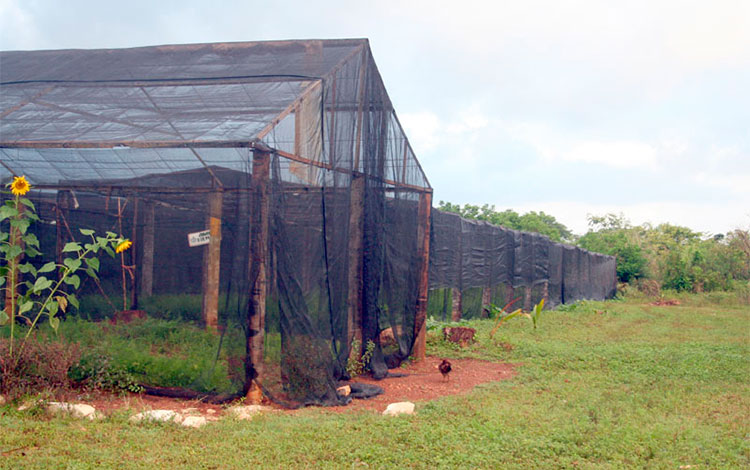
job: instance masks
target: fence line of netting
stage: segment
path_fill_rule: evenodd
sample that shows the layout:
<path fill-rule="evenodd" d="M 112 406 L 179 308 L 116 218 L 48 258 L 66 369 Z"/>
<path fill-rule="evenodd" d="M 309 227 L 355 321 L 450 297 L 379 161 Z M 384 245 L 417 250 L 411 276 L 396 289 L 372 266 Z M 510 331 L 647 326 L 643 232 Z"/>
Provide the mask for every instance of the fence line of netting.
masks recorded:
<path fill-rule="evenodd" d="M 614 257 L 588 251 L 577 247 L 554 242 L 544 235 L 508 229 L 485 222 L 465 219 L 456 214 L 433 210 L 430 264 L 430 295 L 428 301 L 428 315 L 446 320 L 458 310 L 464 318 L 487 316 L 484 306 L 491 303 L 501 306 L 515 299 L 519 300 L 513 307 L 527 306 L 544 298 L 549 307 L 585 299 L 600 300 L 611 298 L 616 292 L 616 261 Z"/>

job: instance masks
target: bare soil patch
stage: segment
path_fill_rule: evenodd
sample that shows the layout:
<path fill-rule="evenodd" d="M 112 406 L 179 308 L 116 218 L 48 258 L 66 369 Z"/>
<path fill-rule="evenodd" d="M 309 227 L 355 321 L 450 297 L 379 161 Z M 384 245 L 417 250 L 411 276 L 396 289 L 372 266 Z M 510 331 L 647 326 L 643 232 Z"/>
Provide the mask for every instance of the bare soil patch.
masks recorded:
<path fill-rule="evenodd" d="M 337 412 L 353 412 L 367 410 L 382 412 L 389 403 L 405 401 L 417 402 L 433 400 L 445 396 L 467 393 L 480 384 L 512 378 L 516 373 L 514 364 L 492 362 L 474 359 L 449 359 L 453 367 L 446 381 L 437 368 L 443 358 L 429 357 L 424 361 L 411 363 L 390 372 L 404 375 L 400 377 L 388 377 L 379 381 L 366 376 L 359 377 L 352 381 L 376 385 L 384 389 L 385 393 L 369 399 L 355 399 L 347 406 L 324 408 Z M 89 394 L 83 397 L 71 391 L 56 394 L 56 400 L 89 404 L 106 415 L 122 410 L 130 410 L 134 413 L 140 411 L 156 409 L 172 410 L 187 414 L 198 414 L 208 417 L 220 417 L 224 412 L 224 408 L 220 405 L 209 404 L 198 400 L 186 400 L 138 394 L 120 395 L 103 393 Z M 266 403 L 274 408 L 283 409 L 271 403 Z"/>
<path fill-rule="evenodd" d="M 389 403 L 405 401 L 415 402 L 433 400 L 444 396 L 466 394 L 479 384 L 509 379 L 513 377 L 516 373 L 514 364 L 492 362 L 474 359 L 449 359 L 453 369 L 445 381 L 437 367 L 443 358 L 429 357 L 422 361 L 408 364 L 390 372 L 407 374 L 403 377 L 388 377 L 380 381 L 367 377 L 358 377 L 354 382 L 368 383 L 379 386 L 385 390 L 384 394 L 368 399 L 355 399 L 348 406 L 332 408 L 342 412 L 362 410 L 374 410 L 382 412 Z"/>

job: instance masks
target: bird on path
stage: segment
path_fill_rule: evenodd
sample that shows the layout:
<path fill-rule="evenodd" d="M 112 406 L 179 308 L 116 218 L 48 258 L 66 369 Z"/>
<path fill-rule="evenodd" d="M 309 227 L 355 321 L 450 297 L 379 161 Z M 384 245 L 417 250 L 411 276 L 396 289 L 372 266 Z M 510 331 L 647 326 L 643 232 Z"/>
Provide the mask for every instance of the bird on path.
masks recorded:
<path fill-rule="evenodd" d="M 448 379 L 448 376 L 452 369 L 451 363 L 446 359 L 443 359 L 441 363 L 439 364 L 438 368 L 440 371 L 442 375 L 444 380 Z"/>

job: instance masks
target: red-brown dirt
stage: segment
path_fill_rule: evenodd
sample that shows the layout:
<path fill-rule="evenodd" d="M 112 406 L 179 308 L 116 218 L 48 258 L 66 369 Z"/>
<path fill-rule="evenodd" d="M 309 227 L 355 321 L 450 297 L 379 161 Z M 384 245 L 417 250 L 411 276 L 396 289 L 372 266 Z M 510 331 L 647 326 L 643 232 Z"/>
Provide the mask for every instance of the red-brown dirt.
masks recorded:
<path fill-rule="evenodd" d="M 515 364 L 497 363 L 473 359 L 449 359 L 453 368 L 445 381 L 437 367 L 443 358 L 429 357 L 424 361 L 411 363 L 404 367 L 392 370 L 392 372 L 408 374 L 404 377 L 388 377 L 382 380 L 378 381 L 368 377 L 360 377 L 353 381 L 377 385 L 384 389 L 385 393 L 369 399 L 354 399 L 347 407 L 334 407 L 337 411 L 372 410 L 382 412 L 389 403 L 404 401 L 419 401 L 432 400 L 444 396 L 467 393 L 479 384 L 508 379 L 515 375 Z"/>
<path fill-rule="evenodd" d="M 324 408 L 326 410 L 345 413 L 367 410 L 382 412 L 389 403 L 404 401 L 415 402 L 433 400 L 443 396 L 467 393 L 480 384 L 512 378 L 516 373 L 514 364 L 496 363 L 473 359 L 449 359 L 452 365 L 452 370 L 445 381 L 437 367 L 443 358 L 429 357 L 424 361 L 411 363 L 390 372 L 406 375 L 402 377 L 388 377 L 380 381 L 364 376 L 356 378 L 354 382 L 373 384 L 383 388 L 385 393 L 369 399 L 355 399 L 347 406 Z M 134 412 L 151 409 L 164 409 L 185 412 L 189 410 L 194 414 L 198 413 L 207 417 L 217 417 L 222 415 L 224 410 L 222 406 L 209 404 L 196 400 L 185 400 L 134 394 L 123 396 L 104 394 L 91 395 L 82 400 L 69 392 L 57 397 L 58 400 L 88 403 L 104 414 L 109 414 L 121 409 L 129 409 Z"/>

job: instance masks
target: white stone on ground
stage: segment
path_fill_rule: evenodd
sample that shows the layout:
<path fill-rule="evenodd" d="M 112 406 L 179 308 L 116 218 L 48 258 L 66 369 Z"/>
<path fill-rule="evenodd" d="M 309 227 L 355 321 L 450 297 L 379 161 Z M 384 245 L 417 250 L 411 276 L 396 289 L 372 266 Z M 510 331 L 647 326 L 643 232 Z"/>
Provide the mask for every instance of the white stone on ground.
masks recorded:
<path fill-rule="evenodd" d="M 182 426 L 197 428 L 207 424 L 207 418 L 200 416 L 186 416 L 181 423 Z"/>
<path fill-rule="evenodd" d="M 383 413 L 383 415 L 390 416 L 396 416 L 402 414 L 414 414 L 415 405 L 411 402 L 398 402 L 389 404 Z"/>
<path fill-rule="evenodd" d="M 152 410 L 139 413 L 133 416 L 129 420 L 130 422 L 151 421 L 167 422 L 171 421 L 177 423 L 181 423 L 184 419 L 181 413 L 171 410 Z"/>
<path fill-rule="evenodd" d="M 86 404 L 74 404 L 62 402 L 49 402 L 46 407 L 47 412 L 55 414 L 58 413 L 67 413 L 74 417 L 81 418 L 86 418 L 92 420 L 102 418 L 102 415 L 98 413 L 94 407 Z"/>
<path fill-rule="evenodd" d="M 229 414 L 237 419 L 250 420 L 256 415 L 271 410 L 271 408 L 266 406 L 258 405 L 247 405 L 243 406 L 234 406 L 227 409 L 227 411 Z"/>

